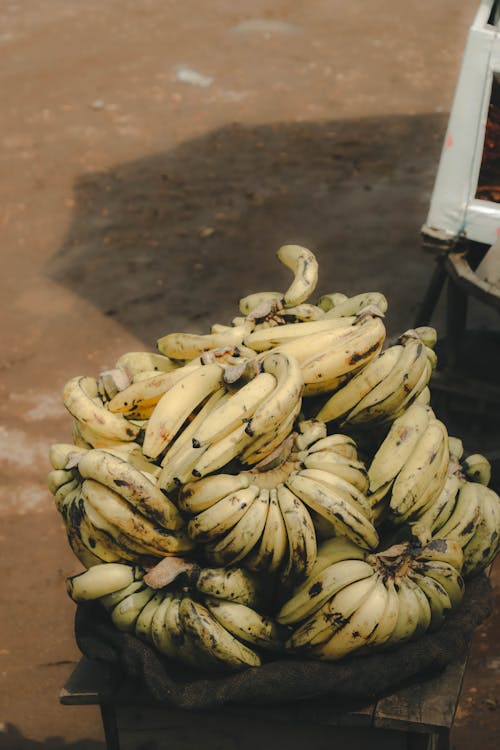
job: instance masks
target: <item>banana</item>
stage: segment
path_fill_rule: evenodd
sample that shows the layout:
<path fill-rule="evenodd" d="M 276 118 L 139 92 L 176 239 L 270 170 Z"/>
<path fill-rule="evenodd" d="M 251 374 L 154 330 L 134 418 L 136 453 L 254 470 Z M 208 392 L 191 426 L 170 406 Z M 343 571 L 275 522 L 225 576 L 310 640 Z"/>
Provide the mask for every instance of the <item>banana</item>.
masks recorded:
<path fill-rule="evenodd" d="M 413 330 L 427 347 L 433 350 L 437 342 L 437 332 L 435 328 L 428 326 L 418 326 Z"/>
<path fill-rule="evenodd" d="M 65 519 L 71 503 L 76 493 L 79 491 L 81 482 L 76 478 L 61 486 L 57 489 L 54 495 L 55 503 L 57 509 Z"/>
<path fill-rule="evenodd" d="M 455 540 L 463 547 L 471 540 L 480 521 L 481 516 L 480 491 L 477 484 L 472 482 L 464 482 L 460 488 L 454 508 L 445 524 L 439 528 L 435 535 L 441 538 L 447 538 Z"/>
<path fill-rule="evenodd" d="M 354 424 L 377 421 L 382 421 L 398 409 L 401 403 L 415 386 L 427 364 L 427 358 L 424 345 L 418 338 L 409 338 L 403 345 L 403 350 L 398 360 L 389 373 L 379 384 L 368 393 L 344 419 L 345 423 Z"/>
<path fill-rule="evenodd" d="M 260 543 L 247 557 L 245 561 L 248 568 L 255 571 L 264 571 L 270 573 L 274 572 L 278 569 L 285 558 L 288 548 L 288 538 L 285 523 L 279 506 L 276 487 L 269 490 L 269 508 L 265 526 L 261 538 Z"/>
<path fill-rule="evenodd" d="M 104 485 L 117 493 L 132 506 L 145 516 L 169 530 L 176 530 L 181 528 L 184 523 L 182 517 L 174 504 L 161 490 L 140 471 L 126 461 L 104 450 L 98 449 L 88 450 L 78 462 L 78 471 L 83 478 L 90 478 Z"/>
<path fill-rule="evenodd" d="M 265 527 L 269 504 L 269 492 L 260 490 L 253 501 L 249 502 L 249 506 L 245 513 L 226 535 L 219 540 L 205 545 L 206 558 L 213 564 L 231 565 L 243 559 L 257 543 Z"/>
<path fill-rule="evenodd" d="M 449 446 L 450 458 L 452 458 L 456 461 L 460 461 L 464 452 L 464 447 L 461 438 L 449 436 Z"/>
<path fill-rule="evenodd" d="M 333 563 L 315 574 L 311 573 L 304 583 L 296 589 L 293 595 L 281 608 L 276 617 L 277 622 L 286 625 L 292 625 L 302 621 L 309 617 L 317 611 L 339 591 L 356 581 L 372 576 L 374 572 L 372 566 L 363 561 L 355 559 L 347 559 Z"/>
<path fill-rule="evenodd" d="M 183 630 L 192 638 L 198 648 L 208 653 L 217 662 L 222 666 L 235 670 L 258 666 L 262 663 L 259 655 L 252 649 L 242 643 L 224 628 L 206 607 L 189 598 L 185 598 L 180 602 L 179 615 Z"/>
<path fill-rule="evenodd" d="M 226 496 L 248 487 L 250 483 L 248 475 L 241 473 L 237 475 L 220 474 L 203 478 L 197 481 L 184 485 L 179 495 L 178 501 L 181 509 L 186 512 L 194 515 L 203 511 L 211 507 L 217 502 Z"/>
<path fill-rule="evenodd" d="M 278 314 L 286 320 L 290 318 L 295 321 L 303 322 L 307 322 L 319 320 L 324 316 L 324 311 L 319 307 L 315 305 L 307 303 L 303 303 L 292 307 L 282 308 Z"/>
<path fill-rule="evenodd" d="M 399 603 L 398 616 L 393 630 L 385 645 L 390 646 L 409 641 L 415 634 L 418 630 L 421 616 L 421 609 L 420 602 L 415 592 L 415 589 L 409 585 L 407 577 L 403 576 L 402 578 L 396 580 L 394 584 Z"/>
<path fill-rule="evenodd" d="M 275 651 L 281 649 L 283 639 L 281 630 L 274 621 L 262 615 L 247 605 L 231 602 L 209 597 L 205 597 L 204 603 L 207 608 L 220 624 L 224 628 L 239 640 L 245 643 L 262 649 Z"/>
<path fill-rule="evenodd" d="M 145 431 L 143 446 L 143 451 L 146 456 L 156 459 L 172 441 L 188 417 L 206 398 L 219 389 L 222 385 L 223 368 L 219 365 L 213 364 L 196 369 L 169 389 L 161 398 L 152 414 Z"/>
<path fill-rule="evenodd" d="M 500 532 L 500 500 L 497 494 L 491 489 L 486 487 L 480 492 L 481 498 L 481 516 L 472 537 L 464 548 L 464 560 L 463 575 L 468 576 L 475 575 L 485 569 L 493 560 L 499 548 Z"/>
<path fill-rule="evenodd" d="M 390 506 L 391 511 L 396 517 L 402 516 L 418 502 L 422 494 L 429 484 L 437 466 L 443 461 L 443 451 L 445 459 L 448 454 L 448 438 L 446 428 L 443 423 L 435 418 L 431 418 L 425 430 L 420 436 L 412 452 L 399 472 L 393 485 Z M 436 497 L 438 497 L 444 486 L 446 479 L 446 472 L 445 472 L 438 491 L 436 486 Z"/>
<path fill-rule="evenodd" d="M 326 472 L 343 479 L 350 484 L 362 494 L 367 492 L 369 485 L 368 474 L 364 464 L 360 461 L 346 458 L 337 454 L 328 452 L 316 452 L 305 457 L 301 462 L 306 468 L 313 469 L 317 469 Z"/>
<path fill-rule="evenodd" d="M 316 537 L 313 522 L 306 508 L 299 498 L 283 484 L 279 484 L 276 488 L 278 504 L 285 524 L 288 541 L 288 561 L 282 574 L 283 581 L 299 582 L 307 578 L 311 571 L 316 560 L 317 548 Z"/>
<path fill-rule="evenodd" d="M 383 614 L 373 633 L 366 638 L 366 645 L 370 647 L 379 647 L 387 643 L 390 639 L 395 629 L 399 614 L 400 604 L 400 600 L 393 581 L 390 578 L 384 582 L 387 593 L 387 599 Z"/>
<path fill-rule="evenodd" d="M 431 395 L 430 390 L 427 385 L 421 392 L 414 400 L 413 403 L 418 404 L 416 403 L 426 406 L 430 406 L 431 402 Z M 396 415 L 399 416 L 399 414 Z"/>
<path fill-rule="evenodd" d="M 335 492 L 339 492 L 347 501 L 355 503 L 368 520 L 372 521 L 373 512 L 369 498 L 353 485 L 341 477 L 325 470 L 307 468 L 299 472 L 301 476 L 310 478 L 330 488 Z"/>
<path fill-rule="evenodd" d="M 280 292 L 275 292 L 271 291 L 267 292 L 258 292 L 247 295 L 239 300 L 239 309 L 242 315 L 249 316 L 255 310 L 263 305 L 272 305 L 274 302 L 278 309 L 281 308 L 283 300 L 283 294 Z"/>
<path fill-rule="evenodd" d="M 390 347 L 371 360 L 367 365 L 329 398 L 317 414 L 317 419 L 327 422 L 340 419 L 350 412 L 368 393 L 386 378 L 400 357 L 403 347 L 398 344 Z"/>
<path fill-rule="evenodd" d="M 277 384 L 276 379 L 273 375 L 267 372 L 262 372 L 255 377 L 242 387 L 227 400 L 222 403 L 212 414 L 209 420 L 205 420 L 199 427 L 193 438 L 193 447 L 204 446 L 219 440 L 244 422 L 248 422 L 258 407 L 275 389 Z"/>
<path fill-rule="evenodd" d="M 301 366 L 306 362 L 311 359 L 319 356 L 331 349 L 338 349 L 344 346 L 349 346 L 351 341 L 359 336 L 359 329 L 362 323 L 353 318 L 344 318 L 342 327 L 336 325 L 326 330 L 320 331 L 314 334 L 310 334 L 306 337 L 300 337 L 281 343 L 282 344 L 275 350 L 295 359 Z M 264 352 L 257 355 L 257 360 L 259 361 L 270 352 Z"/>
<path fill-rule="evenodd" d="M 135 562 L 138 556 L 157 557 L 163 555 L 159 551 L 145 542 L 127 535 L 124 531 L 114 524 L 107 521 L 101 513 L 96 510 L 97 509 L 82 496 L 86 516 L 94 531 L 99 533 L 101 537 L 106 537 L 105 543 L 109 545 L 112 549 L 116 549 L 123 558 Z"/>
<path fill-rule="evenodd" d="M 346 625 L 353 614 L 370 596 L 379 582 L 379 577 L 376 573 L 369 577 L 361 579 L 348 585 L 343 588 L 297 628 L 289 639 L 286 645 L 293 650 L 304 650 L 308 651 L 329 641 L 331 637 Z"/>
<path fill-rule="evenodd" d="M 446 562 L 435 560 L 414 564 L 413 569 L 425 576 L 432 578 L 442 585 L 449 597 L 452 607 L 457 607 L 462 600 L 464 592 L 464 582 L 460 574 L 455 567 Z"/>
<path fill-rule="evenodd" d="M 312 420 L 302 421 L 297 424 L 298 434 L 295 439 L 294 448 L 298 451 L 302 451 L 308 449 L 313 444 L 327 437 L 327 429 L 325 423 L 316 419 L 310 419 Z"/>
<path fill-rule="evenodd" d="M 297 473 L 290 475 L 286 483 L 290 490 L 306 504 L 329 521 L 338 533 L 347 537 L 364 548 L 373 549 L 377 547 L 379 539 L 376 529 L 357 507 L 355 503 L 347 501 L 340 493 L 306 476 Z"/>
<path fill-rule="evenodd" d="M 464 553 L 460 544 L 456 541 L 452 539 L 443 539 L 438 537 L 433 539 L 422 547 L 415 550 L 414 555 L 417 562 L 435 562 L 433 561 L 443 562 L 455 568 L 460 573 L 464 562 Z"/>
<path fill-rule="evenodd" d="M 388 593 L 383 581 L 379 578 L 375 585 L 366 598 L 348 618 L 346 623 L 325 643 L 311 649 L 309 653 L 311 657 L 326 660 L 337 660 L 364 646 L 376 630 L 384 614 L 387 605 Z"/>
<path fill-rule="evenodd" d="M 135 623 L 135 627 L 134 631 L 136 636 L 150 642 L 152 641 L 152 636 L 151 632 L 152 626 L 152 621 L 155 613 L 165 596 L 162 592 L 157 592 L 142 609 Z"/>
<path fill-rule="evenodd" d="M 54 470 L 65 470 L 69 462 L 73 463 L 74 459 L 82 455 L 84 451 L 73 444 L 57 443 L 51 445 L 49 451 L 49 460 Z"/>
<path fill-rule="evenodd" d="M 329 312 L 332 308 L 341 303 L 349 299 L 347 295 L 339 292 L 327 294 L 321 296 L 316 304 L 325 312 Z"/>
<path fill-rule="evenodd" d="M 49 490 L 53 495 L 62 487 L 69 482 L 73 482 L 76 477 L 75 476 L 74 472 L 61 469 L 56 469 L 49 472 L 47 476 L 47 482 Z"/>
<path fill-rule="evenodd" d="M 404 576 L 405 583 L 412 588 L 420 606 L 420 616 L 418 626 L 413 637 L 416 639 L 421 635 L 427 632 L 431 626 L 432 618 L 432 610 L 428 599 L 424 592 L 415 581 L 413 581 L 408 575 Z"/>
<path fill-rule="evenodd" d="M 89 551 L 82 543 L 76 532 L 72 528 L 67 526 L 66 531 L 68 543 L 75 556 L 82 564 L 86 568 L 90 568 L 96 565 L 102 564 L 102 560 Z"/>
<path fill-rule="evenodd" d="M 151 411 L 156 405 L 164 394 L 177 383 L 186 377 L 193 371 L 203 367 L 202 362 L 198 359 L 193 362 L 168 372 L 160 372 L 146 379 L 141 379 L 133 383 L 110 400 L 108 408 L 111 412 L 131 416 L 142 410 Z"/>
<path fill-rule="evenodd" d="M 365 560 L 368 555 L 367 551 L 361 548 L 346 537 L 339 536 L 321 542 L 318 546 L 316 560 L 311 572 L 311 576 L 315 575 L 330 565 L 343 560 Z"/>
<path fill-rule="evenodd" d="M 427 387 L 432 374 L 432 366 L 428 356 L 420 376 L 413 388 L 409 392 L 399 403 L 393 411 L 389 413 L 390 418 L 393 419 L 397 418 L 403 414 L 414 403 L 426 405 L 427 401 L 426 397 L 422 395 Z M 433 356 L 436 356 L 433 351 L 427 348 L 427 352 L 432 352 Z"/>
<path fill-rule="evenodd" d="M 150 352 L 128 352 L 120 357 L 115 364 L 115 368 L 124 368 L 133 375 L 148 371 L 169 372 L 178 368 L 178 364 L 161 354 Z"/>
<path fill-rule="evenodd" d="M 187 531 L 191 539 L 198 541 L 206 541 L 215 540 L 227 532 L 240 520 L 259 493 L 259 489 L 253 485 L 235 493 L 227 495 L 209 508 L 197 514 L 188 522 Z"/>
<path fill-rule="evenodd" d="M 447 441 L 443 440 L 438 456 L 436 460 L 434 470 L 431 475 L 428 484 L 423 488 L 421 493 L 410 508 L 404 513 L 399 515 L 397 521 L 407 521 L 411 522 L 421 517 L 437 500 L 440 496 L 446 482 L 449 464 L 449 457 Z"/>
<path fill-rule="evenodd" d="M 253 437 L 248 434 L 248 424 L 243 423 L 219 441 L 211 444 L 207 449 L 200 449 L 203 453 L 196 461 L 191 471 L 191 475 L 197 478 L 201 478 L 218 470 L 240 455 L 246 446 L 253 441 Z M 159 481 L 161 485 L 162 480 L 160 475 Z M 186 481 L 191 477 L 186 477 Z"/>
<path fill-rule="evenodd" d="M 445 588 L 435 579 L 419 573 L 415 571 L 410 571 L 409 576 L 418 586 L 425 595 L 429 603 L 431 614 L 431 619 L 429 629 L 435 629 L 441 625 L 445 618 L 446 614 L 452 607 L 450 598 Z"/>
<path fill-rule="evenodd" d="M 461 485 L 461 480 L 455 473 L 448 473 L 446 479 L 443 489 L 432 505 L 421 515 L 416 523 L 412 525 L 412 533 L 417 537 L 426 530 L 434 532 L 442 526 L 448 519 L 452 512 L 456 502 L 456 497 Z"/>
<path fill-rule="evenodd" d="M 253 326 L 248 324 L 230 327 L 223 332 L 206 334 L 176 333 L 168 334 L 157 340 L 157 347 L 162 354 L 174 360 L 191 360 L 201 356 L 206 351 L 227 347 L 236 347 L 241 344 L 250 331 Z"/>
<path fill-rule="evenodd" d="M 114 539 L 103 534 L 100 529 L 93 526 L 86 512 L 86 506 L 85 499 L 80 495 L 73 500 L 68 509 L 68 513 L 74 528 L 77 529 L 82 543 L 86 548 L 104 562 L 137 562 L 137 556 L 117 544 Z"/>
<path fill-rule="evenodd" d="M 306 248 L 298 245 L 284 245 L 279 248 L 277 252 L 277 256 L 280 261 L 294 273 L 294 280 L 284 294 L 284 303 L 285 307 L 290 307 L 303 303 L 309 298 L 316 288 L 318 277 L 318 263 L 313 253 Z"/>
<path fill-rule="evenodd" d="M 462 461 L 462 468 L 467 478 L 471 481 L 478 482 L 486 486 L 489 484 L 491 477 L 491 465 L 487 458 L 480 454 L 471 454 Z"/>
<path fill-rule="evenodd" d="M 386 314 L 388 307 L 388 303 L 386 298 L 381 292 L 365 292 L 348 298 L 333 305 L 329 310 L 325 311 L 328 315 L 334 318 L 344 317 L 358 314 L 365 308 L 372 305 L 378 308 L 382 314 Z M 319 300 L 318 305 L 324 300 L 329 298 L 331 295 L 326 295 Z"/>
<path fill-rule="evenodd" d="M 131 584 L 112 593 L 103 596 L 99 598 L 99 603 L 109 612 L 128 596 L 144 588 L 144 582 L 141 576 L 138 580 L 134 580 Z"/>
<path fill-rule="evenodd" d="M 133 566 L 117 563 L 103 563 L 100 565 L 96 565 L 84 572 L 71 577 L 66 580 L 67 590 L 70 597 L 76 602 L 94 600 L 123 588 L 133 582 L 136 577 L 137 571 Z"/>
<path fill-rule="evenodd" d="M 403 415 L 394 421 L 386 437 L 378 449 L 368 470 L 370 491 L 374 492 L 386 483 L 394 479 L 408 460 L 412 453 L 419 439 L 427 428 L 432 414 L 431 410 L 426 407 L 418 405 L 412 405 Z"/>
<path fill-rule="evenodd" d="M 295 403 L 290 413 L 284 415 L 283 420 L 269 431 L 264 433 L 258 438 L 252 440 L 250 444 L 243 449 L 239 458 L 243 464 L 257 468 L 264 461 L 291 436 L 295 421 L 301 411 L 302 404 L 300 400 Z"/>
<path fill-rule="evenodd" d="M 354 319 L 332 319 L 323 317 L 318 320 L 309 321 L 297 323 L 288 323 L 268 328 L 258 328 L 250 333 L 244 340 L 244 345 L 256 352 L 263 352 L 277 347 L 281 349 L 283 344 L 316 334 L 326 332 L 337 329 L 343 329 L 348 325 L 354 323 Z"/>
<path fill-rule="evenodd" d="M 175 637 L 176 633 L 175 626 L 172 622 L 172 612 L 169 621 L 170 628 L 166 621 L 168 611 L 177 605 L 177 610 L 180 603 L 180 596 L 172 592 L 168 592 L 162 596 L 162 600 L 154 612 L 151 621 L 149 635 L 153 644 L 158 651 L 171 659 L 176 660 L 180 659 L 180 654 Z"/>
<path fill-rule="evenodd" d="M 143 589 L 131 594 L 119 603 L 110 613 L 111 620 L 116 628 L 122 632 L 133 632 L 135 629 L 136 622 L 143 609 L 153 597 L 156 592 L 148 587 L 144 587 Z"/>
<path fill-rule="evenodd" d="M 106 438 L 114 439 L 122 441 L 130 441 L 135 439 L 141 430 L 132 424 L 122 415 L 114 414 L 107 409 L 99 398 L 97 382 L 94 378 L 84 376 L 73 378 L 65 384 L 62 395 L 64 405 L 72 416 L 90 427 L 92 431 Z"/>
<path fill-rule="evenodd" d="M 182 531 L 170 532 L 163 528 L 155 528 L 149 520 L 134 512 L 122 497 L 105 486 L 87 478 L 82 485 L 82 494 L 86 501 L 110 524 L 116 527 L 135 542 L 143 546 L 157 556 L 167 556 L 189 551 L 193 545 Z"/>
<path fill-rule="evenodd" d="M 176 457 L 185 452 L 188 448 L 192 447 L 192 441 L 194 436 L 199 428 L 215 410 L 219 406 L 226 402 L 231 396 L 226 392 L 225 388 L 220 388 L 213 393 L 205 402 L 197 413 L 191 419 L 188 425 L 183 429 L 175 440 L 170 445 L 161 462 L 163 468 L 169 463 L 175 461 Z"/>
<path fill-rule="evenodd" d="M 209 596 L 239 603 L 252 607 L 258 606 L 260 598 L 260 586 L 258 580 L 253 574 L 242 568 L 207 567 L 202 569 L 196 581 L 196 587 L 199 592 Z"/>
<path fill-rule="evenodd" d="M 304 391 L 305 395 L 312 395 L 311 390 L 315 393 L 328 392 L 331 388 L 331 382 L 352 374 L 369 363 L 379 352 L 383 344 L 386 333 L 385 327 L 381 319 L 377 317 L 367 317 L 358 324 L 352 326 L 352 334 L 348 341 L 348 336 L 338 340 L 340 345 L 324 350 L 321 354 L 311 357 L 301 364 L 302 373 L 305 386 Z"/>
<path fill-rule="evenodd" d="M 332 451 L 347 458 L 356 460 L 358 457 L 356 445 L 355 441 L 350 436 L 338 433 L 336 433 L 319 440 L 310 446 L 308 450 L 309 454 L 316 453 L 322 451 Z"/>
<path fill-rule="evenodd" d="M 252 437 L 257 436 L 274 428 L 281 422 L 284 414 L 289 414 L 301 397 L 303 385 L 302 374 L 298 363 L 286 355 L 278 352 L 264 357 L 262 364 L 263 372 L 269 373 L 275 377 L 277 382 L 276 386 L 272 393 L 259 405 L 246 426 L 246 434 Z"/>

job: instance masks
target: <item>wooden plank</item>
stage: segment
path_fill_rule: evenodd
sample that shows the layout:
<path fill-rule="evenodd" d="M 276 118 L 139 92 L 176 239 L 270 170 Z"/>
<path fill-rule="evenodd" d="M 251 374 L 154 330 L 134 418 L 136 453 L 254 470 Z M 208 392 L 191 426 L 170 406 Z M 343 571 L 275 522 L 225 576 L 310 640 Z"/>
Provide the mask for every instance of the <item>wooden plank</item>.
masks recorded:
<path fill-rule="evenodd" d="M 166 748 L 188 750 L 199 750 L 200 746 L 207 750 L 253 750 L 257 747 L 265 748 L 286 746 L 288 750 L 301 750 L 305 747 L 312 747 L 316 750 L 330 750 L 334 747 L 348 748 L 352 750 L 392 750 L 408 750 L 406 733 L 385 729 L 377 729 L 365 727 L 335 727 L 305 723 L 289 722 L 256 721 L 251 718 L 244 720 L 240 717 L 217 715 L 195 712 L 184 712 L 164 727 L 138 726 L 124 728 L 118 714 L 118 725 L 120 741 L 120 750 L 138 750 L 146 747 L 150 750 L 162 750 Z M 427 746 L 423 745 L 417 750 L 423 750 Z"/>
<path fill-rule="evenodd" d="M 452 726 L 460 695 L 466 664 L 466 657 L 459 662 L 448 666 L 441 674 L 436 677 L 417 682 L 379 700 L 374 713 L 374 726 L 395 729 L 404 727 L 409 730 L 417 732 L 448 732 Z"/>
<path fill-rule="evenodd" d="M 116 689 L 116 678 L 109 664 L 83 657 L 76 666 L 60 693 L 60 702 L 64 705 L 99 705 L 111 701 Z"/>

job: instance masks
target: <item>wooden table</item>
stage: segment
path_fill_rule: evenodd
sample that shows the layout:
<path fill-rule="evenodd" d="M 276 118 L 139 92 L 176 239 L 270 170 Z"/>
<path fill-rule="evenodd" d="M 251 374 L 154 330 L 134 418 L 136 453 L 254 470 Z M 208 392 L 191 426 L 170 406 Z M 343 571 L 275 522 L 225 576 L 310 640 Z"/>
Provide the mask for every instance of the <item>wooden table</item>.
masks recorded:
<path fill-rule="evenodd" d="M 353 750 L 442 750 L 449 749 L 449 737 L 459 699 L 466 662 L 465 656 L 460 662 L 449 666 L 440 674 L 404 687 L 372 704 L 341 706 L 331 698 L 322 696 L 315 699 L 268 706 L 230 705 L 203 711 L 185 711 L 156 704 L 132 683 L 118 683 L 116 674 L 108 664 L 83 658 L 77 665 L 61 693 L 60 700 L 63 705 L 100 705 L 107 750 L 198 750 L 202 744 L 204 750 L 264 750 L 285 747 L 289 750 L 331 750 L 338 748 Z"/>

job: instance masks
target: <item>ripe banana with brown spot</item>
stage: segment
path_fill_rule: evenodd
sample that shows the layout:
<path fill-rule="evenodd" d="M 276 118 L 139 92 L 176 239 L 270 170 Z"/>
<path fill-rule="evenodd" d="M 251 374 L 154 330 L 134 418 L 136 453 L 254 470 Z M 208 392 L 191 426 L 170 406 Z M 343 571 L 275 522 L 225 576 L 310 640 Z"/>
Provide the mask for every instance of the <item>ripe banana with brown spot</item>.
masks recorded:
<path fill-rule="evenodd" d="M 170 388 L 160 399 L 149 421 L 144 434 L 143 451 L 146 456 L 154 459 L 158 457 L 173 440 L 188 417 L 206 398 L 222 387 L 223 368 L 219 365 L 214 364 L 195 369 L 184 378 Z"/>
<path fill-rule="evenodd" d="M 116 527 L 126 535 L 156 556 L 165 556 L 191 551 L 193 544 L 182 531 L 170 532 L 163 528 L 153 526 L 151 522 L 134 511 L 122 497 L 105 486 L 91 479 L 86 479 L 83 483 L 81 491 L 84 498 L 110 524 Z"/>
<path fill-rule="evenodd" d="M 432 411 L 426 407 L 418 405 L 412 405 L 403 415 L 394 421 L 387 435 L 375 454 L 368 471 L 370 490 L 374 492 L 383 485 L 395 478 L 411 455 L 419 439 L 428 426 Z"/>
<path fill-rule="evenodd" d="M 325 311 L 330 317 L 338 318 L 356 315 L 368 306 L 374 306 L 378 308 L 382 314 L 385 314 L 388 308 L 388 303 L 386 298 L 381 292 L 366 292 L 338 301 Z M 318 306 L 327 305 L 332 302 L 331 295 L 324 295 L 318 302 Z"/>
<path fill-rule="evenodd" d="M 338 329 L 344 329 L 347 323 L 344 319 L 326 319 L 323 317 L 318 320 L 296 323 L 287 323 L 280 325 L 267 328 L 258 327 L 244 339 L 244 345 L 257 352 L 263 352 L 275 348 L 281 348 L 283 344 L 295 341 L 299 339 L 320 333 L 324 333 Z M 355 322 L 351 320 L 347 322 Z"/>
<path fill-rule="evenodd" d="M 207 607 L 187 597 L 180 601 L 179 614 L 182 628 L 193 640 L 197 647 L 211 657 L 217 663 L 232 670 L 238 670 L 252 666 L 258 666 L 262 663 L 259 655 L 252 649 L 244 644 L 221 625 Z"/>
<path fill-rule="evenodd" d="M 220 565 L 231 565 L 243 560 L 258 542 L 265 527 L 269 505 L 269 492 L 258 490 L 257 496 L 250 502 L 246 511 L 240 519 L 225 536 L 215 542 L 208 543 L 205 547 L 206 556 L 211 564 Z"/>
<path fill-rule="evenodd" d="M 113 414 L 109 409 L 105 407 L 99 396 L 98 385 L 95 378 L 83 376 L 73 378 L 65 384 L 62 395 L 64 405 L 72 416 L 84 424 L 88 425 L 92 431 L 106 438 L 123 441 L 133 441 L 141 431 L 138 427 L 130 423 L 123 415 Z"/>
<path fill-rule="evenodd" d="M 276 488 L 278 504 L 285 524 L 288 541 L 288 559 L 280 577 L 287 583 L 297 584 L 308 577 L 316 560 L 317 548 L 315 529 L 310 515 L 307 509 L 300 499 L 281 482 Z"/>
<path fill-rule="evenodd" d="M 244 325 L 228 327 L 228 329 L 220 333 L 201 334 L 183 333 L 171 333 L 164 336 L 157 341 L 157 346 L 160 352 L 171 359 L 178 360 L 191 360 L 200 356 L 207 351 L 227 347 L 236 347 L 240 345 L 253 327 L 252 323 L 248 322 Z"/>
<path fill-rule="evenodd" d="M 395 345 L 390 347 L 371 360 L 365 367 L 338 390 L 331 397 L 322 407 L 318 413 L 317 418 L 326 422 L 340 419 L 353 410 L 358 403 L 389 374 L 399 358 L 402 351 L 402 345 Z"/>
<path fill-rule="evenodd" d="M 463 572 L 465 576 L 475 575 L 484 570 L 494 559 L 500 547 L 500 499 L 494 491 L 481 485 L 484 489 L 479 489 L 481 512 L 481 516 L 473 535 L 463 549 L 464 559 Z"/>
<path fill-rule="evenodd" d="M 184 522 L 178 510 L 174 504 L 150 479 L 146 478 L 142 472 L 121 458 L 101 449 L 88 450 L 78 462 L 78 471 L 82 477 L 92 479 L 116 492 L 133 507 L 145 516 L 167 529 L 177 530 L 181 528 Z"/>
<path fill-rule="evenodd" d="M 310 478 L 300 472 L 290 475 L 286 483 L 288 488 L 307 505 L 326 519 L 340 535 L 346 536 L 363 548 L 375 549 L 380 541 L 375 528 L 353 501 L 347 501 L 346 497 L 333 489 Z"/>
<path fill-rule="evenodd" d="M 261 596 L 259 580 L 250 572 L 240 567 L 231 568 L 219 567 L 202 568 L 196 582 L 196 589 L 203 594 L 229 601 L 233 601 L 253 607 L 259 607 Z"/>
<path fill-rule="evenodd" d="M 265 526 L 259 543 L 247 556 L 245 562 L 246 566 L 251 570 L 256 571 L 262 571 L 272 573 L 279 569 L 284 560 L 288 550 L 288 537 L 285 522 L 278 502 L 277 489 L 274 487 L 269 490 L 269 508 Z"/>
<path fill-rule="evenodd" d="M 491 479 L 491 465 L 487 458 L 481 454 L 471 454 L 462 460 L 462 468 L 468 480 L 482 483 L 487 487 Z"/>
<path fill-rule="evenodd" d="M 302 373 L 304 382 L 304 395 L 310 395 L 327 392 L 341 379 L 354 373 L 369 363 L 379 352 L 383 344 L 386 333 L 384 324 L 379 317 L 366 317 L 358 324 L 352 326 L 351 335 L 338 340 L 338 344 L 330 349 L 325 348 L 321 354 L 311 357 L 301 364 Z"/>
<path fill-rule="evenodd" d="M 108 404 L 108 409 L 112 412 L 132 416 L 143 412 L 147 413 L 149 418 L 150 414 L 163 395 L 178 382 L 190 374 L 194 370 L 203 366 L 199 359 L 169 372 L 161 372 L 147 379 L 133 383 L 127 388 L 117 394 Z"/>
<path fill-rule="evenodd" d="M 279 248 L 277 252 L 277 256 L 280 261 L 294 273 L 294 280 L 284 294 L 284 307 L 290 307 L 295 306 L 304 302 L 309 298 L 316 288 L 318 277 L 318 263 L 313 253 L 306 248 L 298 245 L 284 245 Z"/>
<path fill-rule="evenodd" d="M 431 481 L 436 468 L 443 459 L 444 452 L 446 467 L 449 459 L 447 430 L 443 423 L 432 417 L 416 443 L 410 455 L 400 470 L 393 485 L 390 503 L 390 508 L 395 517 L 402 517 L 418 503 L 424 491 Z M 436 483 L 436 499 L 444 487 L 446 479 L 446 470 Z"/>
<path fill-rule="evenodd" d="M 227 532 L 240 520 L 259 493 L 259 488 L 251 486 L 228 495 L 218 501 L 207 509 L 197 514 L 190 519 L 187 525 L 187 533 L 193 540 L 202 541 L 216 540 Z"/>
<path fill-rule="evenodd" d="M 354 424 L 379 421 L 391 418 L 392 413 L 397 410 L 410 392 L 414 388 L 427 364 L 427 358 L 424 344 L 417 338 L 410 337 L 403 342 L 403 350 L 394 366 L 387 376 L 365 396 L 345 418 L 344 423 Z"/>
<path fill-rule="evenodd" d="M 251 646 L 266 650 L 277 651 L 282 649 L 283 632 L 273 620 L 264 616 L 249 606 L 239 603 L 226 601 L 206 596 L 204 600 L 205 605 L 211 613 L 224 628 L 239 640 Z"/>

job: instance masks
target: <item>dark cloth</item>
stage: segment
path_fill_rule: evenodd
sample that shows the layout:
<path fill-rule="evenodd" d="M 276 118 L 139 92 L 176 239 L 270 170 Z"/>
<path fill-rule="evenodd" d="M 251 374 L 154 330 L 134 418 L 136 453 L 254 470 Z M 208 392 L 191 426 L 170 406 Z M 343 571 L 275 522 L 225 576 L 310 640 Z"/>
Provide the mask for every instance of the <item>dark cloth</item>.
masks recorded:
<path fill-rule="evenodd" d="M 190 670 L 171 663 L 153 648 L 133 635 L 117 631 L 103 608 L 96 603 L 79 604 L 76 614 L 75 629 L 78 646 L 85 656 L 115 664 L 125 676 L 136 681 L 154 701 L 185 709 L 203 709 L 230 703 L 265 704 L 304 699 L 326 694 L 341 701 L 373 700 L 412 680 L 435 673 L 464 656 L 474 630 L 492 612 L 492 591 L 488 580 L 484 574 L 467 583 L 464 599 L 460 607 L 450 613 L 440 629 L 426 634 L 414 642 L 403 644 L 392 651 L 367 653 L 335 662 L 324 662 L 295 658 L 280 658 L 236 674 L 214 675 Z"/>

